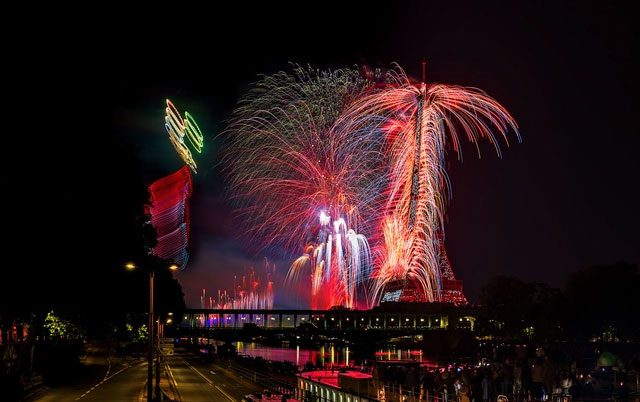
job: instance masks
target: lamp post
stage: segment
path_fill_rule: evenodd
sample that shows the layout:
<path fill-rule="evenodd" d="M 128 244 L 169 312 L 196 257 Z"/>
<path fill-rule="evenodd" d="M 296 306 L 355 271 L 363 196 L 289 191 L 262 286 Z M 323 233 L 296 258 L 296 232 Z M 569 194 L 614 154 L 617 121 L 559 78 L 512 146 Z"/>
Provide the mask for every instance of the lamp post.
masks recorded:
<path fill-rule="evenodd" d="M 161 332 L 160 324 L 160 320 L 158 317 L 157 324 L 157 328 L 155 336 L 156 340 L 156 377 L 155 381 L 156 395 L 160 401 L 161 400 L 160 395 L 160 338 L 160 330 Z"/>
<path fill-rule="evenodd" d="M 147 401 L 149 402 L 153 401 L 153 373 L 154 329 L 154 285 L 155 269 L 153 266 L 148 269 L 149 275 L 149 304 L 148 339 L 148 360 L 147 387 Z M 133 270 L 138 267 L 133 263 L 131 261 L 124 266 L 129 270 Z M 178 270 L 177 264 L 172 264 L 167 267 L 172 271 Z M 157 368 L 157 394 L 159 394 L 159 371 Z"/>

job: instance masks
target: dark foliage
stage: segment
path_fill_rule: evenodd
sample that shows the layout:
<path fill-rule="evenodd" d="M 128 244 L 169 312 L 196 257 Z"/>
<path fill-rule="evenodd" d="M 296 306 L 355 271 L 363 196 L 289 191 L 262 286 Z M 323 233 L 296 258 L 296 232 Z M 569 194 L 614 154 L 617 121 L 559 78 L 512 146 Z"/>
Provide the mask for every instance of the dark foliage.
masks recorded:
<path fill-rule="evenodd" d="M 550 340 L 569 339 L 584 340 L 596 338 L 603 341 L 640 340 L 640 323 L 637 319 L 637 313 L 640 309 L 640 299 L 637 294 L 640 284 L 640 276 L 637 265 L 620 262 L 609 266 L 594 266 L 574 273 L 567 280 L 563 289 L 556 289 L 544 284 L 523 281 L 512 277 L 502 276 L 494 278 L 483 286 L 480 300 L 486 313 L 485 329 L 490 333 L 513 338 L 524 337 Z"/>

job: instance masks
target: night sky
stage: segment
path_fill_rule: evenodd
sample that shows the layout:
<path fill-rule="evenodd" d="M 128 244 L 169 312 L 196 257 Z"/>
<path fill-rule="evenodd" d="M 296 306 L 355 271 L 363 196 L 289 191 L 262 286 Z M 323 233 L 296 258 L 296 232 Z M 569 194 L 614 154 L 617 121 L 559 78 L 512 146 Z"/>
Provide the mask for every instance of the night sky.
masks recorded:
<path fill-rule="evenodd" d="M 468 297 L 475 301 L 484 281 L 500 273 L 560 286 L 568 274 L 594 264 L 609 264 L 622 260 L 640 263 L 639 136 L 637 125 L 639 79 L 637 14 L 625 6 L 614 4 L 541 5 L 534 2 L 497 7 L 479 1 L 466 7 L 419 1 L 381 7 L 369 2 L 359 7 L 313 2 L 285 17 L 285 11 L 247 4 L 211 11 L 187 8 L 188 22 L 169 20 L 167 15 L 119 14 L 114 21 L 93 24 L 90 18 L 70 25 L 54 23 L 19 52 L 16 80 L 16 104 L 25 125 L 32 122 L 39 128 L 14 141 L 24 147 L 36 139 L 42 146 L 27 152 L 24 161 L 5 169 L 4 176 L 13 189 L 39 195 L 27 209 L 46 230 L 35 236 L 22 227 L 19 238 L 36 237 L 35 243 L 64 234 L 67 255 L 72 254 L 74 238 L 85 235 L 60 226 L 62 221 L 95 220 L 96 225 L 111 218 L 109 207 L 76 206 L 71 187 L 90 188 L 101 185 L 91 179 L 93 172 L 104 178 L 122 161 L 112 158 L 105 143 L 128 144 L 136 148 L 140 159 L 135 173 L 146 185 L 182 166 L 163 128 L 163 101 L 167 97 L 196 116 L 206 136 L 205 155 L 199 158 L 192 207 L 192 258 L 186 271 L 179 274 L 188 306 L 199 307 L 199 289 L 230 288 L 233 274 L 242 275 L 251 265 L 260 270 L 265 253 L 252 254 L 238 234 L 224 191 L 218 164 L 221 141 L 218 137 L 237 101 L 258 74 L 269 74 L 288 68 L 289 62 L 325 67 L 364 65 L 384 68 L 397 61 L 413 77 L 419 77 L 421 59 L 428 59 L 427 81 L 479 87 L 506 107 L 519 123 L 523 141 L 505 149 L 500 160 L 486 143 L 480 160 L 471 146 L 463 148 L 464 163 L 450 155 L 448 164 L 453 190 L 446 229 L 446 244 L 455 274 L 463 280 Z M 66 218 L 53 220 L 57 210 L 47 210 L 48 199 L 64 198 Z M 276 304 L 294 308 L 297 296 L 284 293 L 276 282 Z M 280 255 L 269 255 L 283 276 L 289 263 Z M 44 270 L 43 264 L 33 264 L 30 270 Z M 35 174 L 20 165 L 36 166 Z"/>

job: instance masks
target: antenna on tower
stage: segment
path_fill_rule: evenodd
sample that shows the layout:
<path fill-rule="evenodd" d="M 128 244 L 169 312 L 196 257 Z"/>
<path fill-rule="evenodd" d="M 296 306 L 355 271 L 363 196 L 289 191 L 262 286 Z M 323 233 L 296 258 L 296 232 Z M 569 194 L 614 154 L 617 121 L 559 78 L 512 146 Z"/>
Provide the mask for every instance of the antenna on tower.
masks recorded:
<path fill-rule="evenodd" d="M 422 83 L 425 83 L 426 79 L 426 63 L 427 63 L 425 59 L 424 58 L 421 64 L 422 64 Z"/>

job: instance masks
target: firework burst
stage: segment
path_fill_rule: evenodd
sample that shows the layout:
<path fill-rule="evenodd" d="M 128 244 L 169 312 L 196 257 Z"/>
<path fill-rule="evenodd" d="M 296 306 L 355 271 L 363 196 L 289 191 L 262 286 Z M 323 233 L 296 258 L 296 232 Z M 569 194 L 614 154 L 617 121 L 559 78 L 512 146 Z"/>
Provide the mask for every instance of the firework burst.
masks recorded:
<path fill-rule="evenodd" d="M 381 137 L 367 131 L 351 132 L 336 127 L 336 122 L 347 106 L 361 95 L 372 83 L 355 70 L 320 71 L 298 67 L 291 74 L 283 72 L 262 78 L 241 101 L 226 132 L 228 141 L 223 161 L 223 168 L 247 233 L 263 245 L 280 245 L 290 252 L 299 251 L 302 244 L 312 244 L 305 254 L 293 264 L 289 278 L 302 277 L 302 266 L 311 266 L 314 290 L 328 283 L 339 295 L 330 299 L 349 304 L 354 298 L 352 288 L 360 280 L 340 270 L 323 269 L 317 264 L 305 264 L 312 259 L 322 259 L 326 267 L 348 267 L 359 276 L 368 269 L 361 264 L 369 261 L 368 256 L 353 256 L 359 250 L 369 250 L 363 246 L 362 237 L 373 231 L 380 206 L 379 196 L 386 180 L 382 170 Z M 330 219 L 339 222 L 339 230 L 331 231 Z M 321 212 L 328 218 L 318 221 Z"/>
<path fill-rule="evenodd" d="M 373 89 L 356 100 L 341 118 L 340 127 L 349 132 L 369 131 L 385 138 L 389 156 L 387 202 L 385 206 L 383 227 L 384 241 L 372 288 L 376 301 L 380 297 L 385 285 L 394 279 L 411 279 L 417 281 L 427 301 L 439 301 L 442 293 L 440 259 L 444 230 L 444 212 L 449 193 L 449 184 L 445 168 L 445 149 L 449 146 L 461 157 L 460 138 L 465 138 L 475 145 L 479 154 L 479 141 L 486 138 L 493 146 L 500 157 L 499 137 L 508 144 L 507 134 L 510 127 L 518 134 L 516 122 L 504 107 L 480 90 L 449 85 L 412 83 L 401 68 L 397 68 L 387 73 L 387 84 Z"/>
<path fill-rule="evenodd" d="M 321 228 L 318 237 L 318 243 L 308 244 L 305 248 L 305 253 L 293 262 L 286 278 L 292 281 L 298 281 L 302 272 L 310 271 L 311 283 L 311 308 L 316 309 L 326 309 L 339 304 L 349 308 L 360 306 L 366 306 L 370 304 L 366 288 L 359 292 L 359 285 L 363 284 L 369 276 L 369 268 L 371 264 L 371 254 L 366 237 L 348 228 L 344 219 L 340 218 L 331 223 L 331 217 L 321 211 L 319 219 Z"/>

